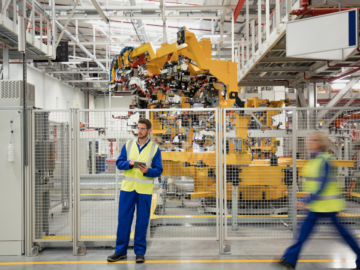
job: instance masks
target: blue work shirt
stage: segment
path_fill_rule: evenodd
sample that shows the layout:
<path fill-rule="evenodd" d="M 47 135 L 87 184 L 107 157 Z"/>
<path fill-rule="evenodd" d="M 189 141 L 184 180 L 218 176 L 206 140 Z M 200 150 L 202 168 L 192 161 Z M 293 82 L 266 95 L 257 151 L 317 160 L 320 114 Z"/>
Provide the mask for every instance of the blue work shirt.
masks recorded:
<path fill-rule="evenodd" d="M 326 160 L 323 160 L 324 166 L 324 176 L 320 177 L 318 180 L 321 184 L 319 190 L 315 193 L 317 194 L 311 194 L 311 195 L 305 202 L 309 204 L 310 203 L 313 201 L 318 199 L 318 197 L 320 194 L 324 189 L 329 177 L 330 165 Z M 316 158 L 319 154 L 319 152 L 318 152 L 311 155 L 311 158 Z"/>
<path fill-rule="evenodd" d="M 149 177 L 153 178 L 161 176 L 163 170 L 160 147 L 158 147 L 157 151 L 154 156 L 152 160 L 152 164 L 151 167 L 153 168 L 149 168 L 147 173 L 143 174 L 145 177 Z M 125 143 L 118 158 L 116 162 L 116 165 L 119 170 L 128 170 L 133 168 L 134 167 L 129 165 L 130 161 L 131 160 L 127 160 L 127 156 L 126 145 Z M 140 146 L 137 139 L 136 142 L 138 147 L 139 153 L 147 146 L 151 139 L 147 139 L 149 140 L 141 147 Z"/>

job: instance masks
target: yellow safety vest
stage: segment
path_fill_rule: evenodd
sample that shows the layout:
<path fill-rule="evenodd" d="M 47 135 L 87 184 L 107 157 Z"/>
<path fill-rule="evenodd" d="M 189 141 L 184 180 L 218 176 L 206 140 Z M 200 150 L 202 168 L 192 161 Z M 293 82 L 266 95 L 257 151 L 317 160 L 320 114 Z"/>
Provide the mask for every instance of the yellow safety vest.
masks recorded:
<path fill-rule="evenodd" d="M 345 209 L 345 200 L 341 196 L 341 191 L 338 185 L 337 178 L 337 173 L 333 170 L 337 169 L 330 165 L 330 169 L 328 177 L 327 182 L 323 190 L 319 195 L 316 200 L 313 200 L 308 207 L 309 210 L 315 212 L 338 212 Z M 305 191 L 312 194 L 316 194 L 321 187 L 320 177 L 323 177 L 325 173 L 325 162 L 329 162 L 331 165 L 332 156 L 326 153 L 320 153 L 317 157 L 312 159 L 308 161 L 303 169 L 303 174 L 306 180 L 305 185 Z"/>
<path fill-rule="evenodd" d="M 129 192 L 135 191 L 140 194 L 152 194 L 153 188 L 154 178 L 144 176 L 142 172 L 137 168 L 135 167 L 129 170 L 125 170 L 124 174 L 124 178 L 121 186 L 121 190 Z M 143 150 L 139 154 L 139 150 L 135 139 L 127 141 L 126 146 L 127 156 L 127 160 L 136 160 L 146 162 L 148 167 L 151 168 L 152 160 L 156 153 L 158 148 L 157 144 L 152 141 L 149 142 Z"/>

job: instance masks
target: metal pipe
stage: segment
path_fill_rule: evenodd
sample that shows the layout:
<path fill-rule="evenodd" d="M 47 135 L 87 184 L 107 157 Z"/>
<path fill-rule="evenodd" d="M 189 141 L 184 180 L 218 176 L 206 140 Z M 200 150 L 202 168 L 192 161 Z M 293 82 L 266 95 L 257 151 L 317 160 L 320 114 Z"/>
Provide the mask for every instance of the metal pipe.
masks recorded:
<path fill-rule="evenodd" d="M 336 12 L 349 10 L 354 8 L 340 8 L 342 9 L 336 8 L 327 8 L 315 9 L 313 8 L 309 9 L 309 1 L 307 0 L 302 0 L 301 7 L 300 9 L 292 10 L 290 14 L 298 16 L 308 15 L 311 16 L 323 15 Z M 359 12 L 360 12 L 360 11 L 358 8 Z"/>

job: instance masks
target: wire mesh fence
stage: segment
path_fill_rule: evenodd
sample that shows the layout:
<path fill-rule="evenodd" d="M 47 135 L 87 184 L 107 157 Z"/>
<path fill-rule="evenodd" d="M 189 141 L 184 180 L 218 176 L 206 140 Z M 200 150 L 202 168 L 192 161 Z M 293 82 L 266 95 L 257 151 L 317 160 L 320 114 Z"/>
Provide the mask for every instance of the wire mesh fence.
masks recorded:
<path fill-rule="evenodd" d="M 80 110 L 79 121 L 72 124 L 79 132 L 79 139 L 71 144 L 71 111 L 34 111 L 34 118 L 34 207 L 34 239 L 40 241 L 71 241 L 73 223 L 71 201 L 73 197 L 71 178 L 71 147 L 78 146 L 79 185 L 79 227 L 79 241 L 115 240 L 118 218 L 119 197 L 124 172 L 117 169 L 116 162 L 125 143 L 137 138 L 137 123 L 140 118 L 148 118 L 152 124 L 151 139 L 161 148 L 163 174 L 155 180 L 152 202 L 148 239 L 218 239 L 221 221 L 223 221 L 226 239 L 247 238 L 291 238 L 296 232 L 296 225 L 304 220 L 306 212 L 296 210 L 295 203 L 306 199 L 305 181 L 303 169 L 310 157 L 311 152 L 307 148 L 307 136 L 317 130 L 322 130 L 330 140 L 330 150 L 342 197 L 346 200 L 347 208 L 340 213 L 341 221 L 358 233 L 360 191 L 357 183 L 359 179 L 359 125 L 360 113 L 353 109 L 307 109 L 285 108 L 270 102 L 267 107 L 236 109 L 175 109 L 114 111 Z M 320 221 L 315 237 L 334 237 L 334 230 L 329 221 Z M 219 202 L 223 199 L 223 216 L 221 220 Z M 218 190 L 219 181 L 223 181 L 223 191 Z"/>
<path fill-rule="evenodd" d="M 149 118 L 153 125 L 152 137 L 158 144 L 162 152 L 163 173 L 155 189 L 156 203 L 150 231 L 152 239 L 177 238 L 217 238 L 217 206 L 216 155 L 215 150 L 217 143 L 216 110 L 197 109 L 199 110 L 174 110 L 154 111 L 150 112 Z"/>
<path fill-rule="evenodd" d="M 145 117 L 145 112 L 125 111 L 118 112 L 98 111 L 80 111 L 80 128 L 79 147 L 80 197 L 79 201 L 80 205 L 80 241 L 109 240 L 115 240 L 116 236 L 118 205 L 118 200 L 121 187 L 121 181 L 123 178 L 123 172 L 116 169 L 116 161 L 126 141 L 134 138 L 134 131 L 139 119 Z"/>
<path fill-rule="evenodd" d="M 167 238 L 203 238 L 216 237 L 216 184 L 215 123 L 215 110 L 193 111 L 165 110 L 159 111 L 139 111 L 135 110 L 127 111 L 80 111 L 80 119 L 85 122 L 80 124 L 80 158 L 79 162 L 80 170 L 80 186 L 81 240 L 115 239 L 117 224 L 119 198 L 123 176 L 123 172 L 117 169 L 116 162 L 121 150 L 126 142 L 137 138 L 137 123 L 140 118 L 148 118 L 152 123 L 151 140 L 157 143 L 161 150 L 163 169 L 162 176 L 155 180 L 151 211 L 150 225 L 148 238 L 154 239 Z M 132 232 L 134 232 L 134 220 Z"/>
<path fill-rule="evenodd" d="M 227 217 L 226 234 L 228 238 L 245 237 L 291 237 L 291 212 L 293 208 L 291 199 L 293 179 L 292 170 L 292 135 L 290 131 L 291 125 L 288 114 L 285 110 L 266 110 L 260 108 L 256 110 L 238 110 L 228 109 L 224 110 L 224 135 L 223 142 L 226 147 L 224 153 L 224 186 L 226 186 L 225 199 L 226 204 L 225 211 Z"/>
<path fill-rule="evenodd" d="M 70 131 L 69 127 L 70 113 L 67 111 L 53 111 L 49 112 L 45 111 L 34 111 L 34 151 L 33 153 L 35 170 L 34 171 L 34 223 L 34 238 L 38 241 L 46 241 L 50 240 L 63 241 L 70 241 L 71 237 L 71 197 L 70 172 Z"/>
<path fill-rule="evenodd" d="M 306 136 L 317 130 L 323 132 L 328 137 L 328 151 L 331 155 L 333 162 L 331 162 L 333 174 L 336 176 L 336 180 L 342 197 L 346 202 L 346 207 L 339 215 L 342 222 L 348 227 L 354 230 L 357 235 L 360 232 L 358 223 L 360 215 L 359 206 L 359 188 L 357 185 L 359 175 L 358 160 L 359 149 L 358 136 L 358 130 L 360 115 L 357 109 L 351 109 L 335 108 L 333 109 L 303 110 L 297 111 L 297 126 L 298 130 L 305 130 L 297 139 L 298 149 L 297 154 L 299 159 L 297 163 L 299 168 L 299 198 L 304 192 L 304 188 L 306 180 L 303 173 L 304 161 L 309 159 L 313 153 L 306 149 L 308 142 Z M 333 237 L 336 230 L 329 220 L 322 220 L 318 222 L 318 227 L 316 231 L 315 237 Z M 302 216 L 299 221 L 304 219 Z"/>

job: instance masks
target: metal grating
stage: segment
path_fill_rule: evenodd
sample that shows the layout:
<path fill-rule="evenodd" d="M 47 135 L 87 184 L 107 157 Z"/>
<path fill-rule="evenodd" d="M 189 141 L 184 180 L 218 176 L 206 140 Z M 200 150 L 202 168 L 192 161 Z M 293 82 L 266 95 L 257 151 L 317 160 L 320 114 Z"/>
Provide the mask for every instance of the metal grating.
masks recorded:
<path fill-rule="evenodd" d="M 70 145 L 69 112 L 53 112 L 35 111 L 34 146 L 35 171 L 34 186 L 34 203 L 35 207 L 34 212 L 34 227 L 35 233 L 34 237 L 36 241 L 71 241 L 71 203 L 70 196 L 71 192 L 70 177 Z"/>
<path fill-rule="evenodd" d="M 18 98 L 20 97 L 21 81 L 7 81 L 5 80 L 0 82 L 1 86 L 1 98 L 10 99 Z"/>

